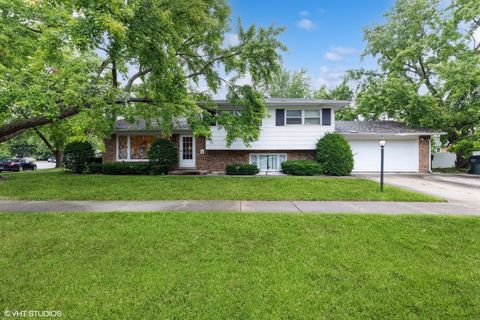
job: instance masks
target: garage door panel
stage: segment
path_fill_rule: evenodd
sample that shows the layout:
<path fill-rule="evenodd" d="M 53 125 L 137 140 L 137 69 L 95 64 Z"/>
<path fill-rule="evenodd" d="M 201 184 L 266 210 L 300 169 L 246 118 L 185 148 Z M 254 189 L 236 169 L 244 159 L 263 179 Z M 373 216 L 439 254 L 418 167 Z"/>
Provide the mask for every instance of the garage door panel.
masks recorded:
<path fill-rule="evenodd" d="M 417 172 L 419 163 L 418 144 L 417 140 L 391 140 L 386 142 L 385 151 L 385 172 Z M 354 155 L 354 172 L 376 172 L 380 171 L 380 148 L 377 140 L 350 140 L 349 142 L 352 148 L 352 151 Z"/>

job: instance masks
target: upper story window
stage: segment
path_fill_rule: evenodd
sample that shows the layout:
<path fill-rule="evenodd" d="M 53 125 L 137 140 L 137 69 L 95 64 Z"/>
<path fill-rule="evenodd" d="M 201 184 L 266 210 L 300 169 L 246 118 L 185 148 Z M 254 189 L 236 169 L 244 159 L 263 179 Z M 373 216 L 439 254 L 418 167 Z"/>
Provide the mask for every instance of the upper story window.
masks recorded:
<path fill-rule="evenodd" d="M 286 110 L 286 123 L 287 125 L 294 124 L 302 124 L 302 110 Z"/>
<path fill-rule="evenodd" d="M 320 125 L 321 121 L 320 120 L 320 110 L 305 110 L 304 113 L 305 115 L 304 124 L 309 125 Z"/>
<path fill-rule="evenodd" d="M 294 109 L 288 110 L 288 108 L 285 112 L 285 125 L 322 125 L 321 118 L 322 114 L 321 113 L 321 109 L 314 110 L 308 109 L 309 110 Z"/>

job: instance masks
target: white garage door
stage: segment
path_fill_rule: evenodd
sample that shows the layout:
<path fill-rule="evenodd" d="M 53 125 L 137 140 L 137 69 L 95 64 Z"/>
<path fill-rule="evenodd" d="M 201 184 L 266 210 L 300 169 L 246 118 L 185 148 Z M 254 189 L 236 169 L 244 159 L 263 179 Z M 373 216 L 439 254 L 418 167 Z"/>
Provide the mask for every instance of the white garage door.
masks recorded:
<path fill-rule="evenodd" d="M 419 152 L 418 139 L 413 140 L 387 140 L 385 147 L 385 172 L 418 172 L 419 162 Z M 354 156 L 354 172 L 376 172 L 380 171 L 380 147 L 377 140 L 349 140 Z"/>

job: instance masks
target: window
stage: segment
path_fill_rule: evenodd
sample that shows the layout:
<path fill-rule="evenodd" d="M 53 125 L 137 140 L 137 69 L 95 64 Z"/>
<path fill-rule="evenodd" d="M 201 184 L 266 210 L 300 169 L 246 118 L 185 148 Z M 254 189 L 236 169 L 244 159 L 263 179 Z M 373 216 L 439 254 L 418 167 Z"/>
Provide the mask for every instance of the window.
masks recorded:
<path fill-rule="evenodd" d="M 133 159 L 148 159 L 148 150 L 155 140 L 155 136 L 130 136 L 130 158 Z"/>
<path fill-rule="evenodd" d="M 286 154 L 250 154 L 250 164 L 255 164 L 262 171 L 280 171 L 281 169 L 281 163 L 288 159 Z"/>
<path fill-rule="evenodd" d="M 320 110 L 305 110 L 304 112 L 305 116 L 305 121 L 303 122 L 307 125 L 320 125 Z"/>
<path fill-rule="evenodd" d="M 302 124 L 302 110 L 286 110 L 286 123 L 287 125 L 298 124 Z"/>
<path fill-rule="evenodd" d="M 117 160 L 135 161 L 148 160 L 148 151 L 153 143 L 157 138 L 157 136 L 149 135 L 119 135 L 117 139 Z"/>

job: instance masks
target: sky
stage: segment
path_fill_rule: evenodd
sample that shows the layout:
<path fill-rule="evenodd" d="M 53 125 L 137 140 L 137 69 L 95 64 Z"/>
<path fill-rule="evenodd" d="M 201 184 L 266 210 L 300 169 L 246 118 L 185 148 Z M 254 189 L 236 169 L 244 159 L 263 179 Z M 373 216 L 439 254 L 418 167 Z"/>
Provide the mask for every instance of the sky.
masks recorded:
<path fill-rule="evenodd" d="M 232 26 L 236 25 L 237 18 L 240 17 L 244 26 L 254 25 L 267 27 L 271 24 L 287 28 L 279 38 L 289 49 L 283 56 L 283 65 L 287 70 L 296 71 L 302 69 L 306 69 L 314 89 L 324 85 L 331 88 L 339 84 L 346 70 L 363 67 L 367 68 L 375 67 L 374 59 L 366 57 L 362 62 L 360 56 L 365 46 L 363 39 L 363 28 L 384 21 L 383 15 L 393 6 L 394 0 L 254 0 L 228 0 L 232 10 L 231 18 Z M 227 34 L 225 42 L 233 44 L 236 40 L 234 34 Z"/>

